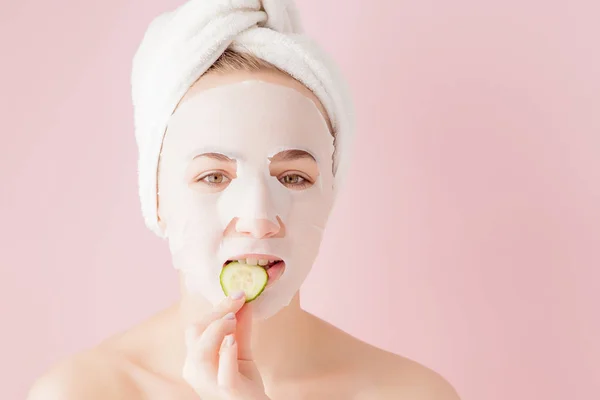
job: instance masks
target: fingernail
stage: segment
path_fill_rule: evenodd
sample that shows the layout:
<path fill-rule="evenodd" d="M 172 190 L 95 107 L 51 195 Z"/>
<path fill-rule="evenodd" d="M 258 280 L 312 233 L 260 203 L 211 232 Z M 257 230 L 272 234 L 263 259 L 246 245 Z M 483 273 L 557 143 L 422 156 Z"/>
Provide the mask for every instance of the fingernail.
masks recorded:
<path fill-rule="evenodd" d="M 234 300 L 239 300 L 246 296 L 244 291 L 237 291 L 231 295 L 231 298 Z"/>
<path fill-rule="evenodd" d="M 235 343 L 235 339 L 233 335 L 228 335 L 225 340 L 225 345 L 226 347 L 230 347 L 234 345 Z"/>
<path fill-rule="evenodd" d="M 235 314 L 231 312 L 231 313 L 226 314 L 226 315 L 222 318 L 227 320 L 231 320 L 235 319 Z"/>

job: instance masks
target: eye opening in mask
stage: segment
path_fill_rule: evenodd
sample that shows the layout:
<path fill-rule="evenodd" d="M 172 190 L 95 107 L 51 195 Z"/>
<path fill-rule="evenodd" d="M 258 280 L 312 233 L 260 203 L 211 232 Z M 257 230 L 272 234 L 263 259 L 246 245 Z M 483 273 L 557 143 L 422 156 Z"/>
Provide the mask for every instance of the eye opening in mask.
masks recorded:
<path fill-rule="evenodd" d="M 205 184 L 212 187 L 217 187 L 225 185 L 230 183 L 232 179 L 228 176 L 227 172 L 218 170 L 219 171 L 212 171 L 205 173 L 194 179 L 194 183 L 200 183 Z M 217 181 L 206 180 L 211 177 L 217 177 Z"/>
<path fill-rule="evenodd" d="M 200 185 L 211 190 L 219 190 L 225 188 L 232 180 L 236 178 L 236 160 L 223 154 L 215 152 L 196 154 L 188 166 L 186 173 L 186 180 L 190 187 Z"/>
<path fill-rule="evenodd" d="M 278 176 L 277 179 L 285 186 L 293 190 L 300 190 L 305 189 L 313 185 L 314 181 L 309 177 L 305 174 L 298 171 L 286 171 L 285 173 Z M 285 179 L 290 177 L 295 177 L 298 182 L 293 182 L 285 181 Z"/>
<path fill-rule="evenodd" d="M 269 158 L 270 163 L 269 167 L 271 176 L 275 176 L 283 185 L 292 190 L 301 190 L 306 189 L 313 185 L 319 174 L 319 169 L 315 158 L 309 153 L 303 150 L 295 149 L 282 151 Z M 290 177 L 295 178 L 295 181 L 285 180 Z"/>

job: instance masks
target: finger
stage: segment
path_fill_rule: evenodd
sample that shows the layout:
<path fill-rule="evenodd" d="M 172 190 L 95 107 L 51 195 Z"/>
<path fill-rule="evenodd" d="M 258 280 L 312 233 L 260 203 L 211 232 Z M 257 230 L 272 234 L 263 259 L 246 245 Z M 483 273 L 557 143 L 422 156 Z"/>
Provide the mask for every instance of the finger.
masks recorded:
<path fill-rule="evenodd" d="M 222 318 L 229 313 L 237 313 L 243 306 L 245 302 L 245 292 L 240 292 L 226 298 L 214 307 L 211 312 L 203 316 L 197 324 L 200 332 L 201 332 L 209 325 L 214 321 L 218 320 Z"/>
<path fill-rule="evenodd" d="M 219 359 L 217 379 L 218 386 L 225 388 L 234 388 L 238 374 L 238 348 L 237 343 L 233 334 L 232 334 L 225 337 L 220 353 Z"/>
<path fill-rule="evenodd" d="M 188 381 L 198 390 L 206 390 L 205 386 L 213 386 L 217 376 L 219 360 L 219 349 L 225 337 L 235 332 L 235 315 L 230 312 L 225 318 L 215 321 L 209 325 L 199 338 L 193 337 L 193 333 L 186 332 L 188 347 L 185 370 L 187 375 Z"/>
<path fill-rule="evenodd" d="M 238 369 L 239 373 L 252 381 L 258 382 L 262 382 L 259 372 L 253 360 L 252 347 L 252 330 L 253 322 L 252 318 L 253 312 L 253 303 L 247 303 L 237 314 L 236 338 L 238 343 Z"/>
<path fill-rule="evenodd" d="M 217 373 L 217 367 L 216 362 L 213 367 L 208 366 L 200 362 L 198 358 L 199 350 L 199 339 L 196 328 L 193 327 L 186 330 L 185 335 L 187 351 L 183 368 L 182 375 L 183 379 L 203 398 L 211 398 L 214 394 L 213 388 Z"/>
<path fill-rule="evenodd" d="M 229 313 L 222 318 L 211 323 L 200 336 L 196 349 L 196 360 L 200 363 L 210 363 L 216 365 L 219 355 L 219 350 L 226 336 L 235 333 L 236 326 L 237 324 L 234 313 Z"/>
<path fill-rule="evenodd" d="M 252 303 L 246 303 L 236 315 L 237 320 L 236 329 L 236 337 L 238 344 L 238 360 L 253 360 L 252 351 L 252 345 L 251 341 L 252 335 L 252 317 L 253 313 L 252 311 L 253 307 Z"/>

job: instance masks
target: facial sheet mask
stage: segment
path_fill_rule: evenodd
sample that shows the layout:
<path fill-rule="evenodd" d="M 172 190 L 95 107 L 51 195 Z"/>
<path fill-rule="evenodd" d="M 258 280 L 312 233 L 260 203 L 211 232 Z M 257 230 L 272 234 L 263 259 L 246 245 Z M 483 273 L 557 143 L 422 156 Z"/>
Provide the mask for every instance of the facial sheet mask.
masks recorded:
<path fill-rule="evenodd" d="M 312 100 L 295 89 L 261 81 L 244 81 L 206 90 L 195 94 L 180 106 L 171 118 L 164 142 L 161 164 L 159 203 L 174 266 L 183 272 L 187 291 L 200 294 L 214 305 L 225 297 L 221 288 L 219 278 L 224 262 L 243 254 L 270 254 L 285 261 L 285 272 L 253 302 L 255 319 L 266 319 L 288 305 L 306 278 L 318 253 L 324 229 L 332 206 L 333 194 L 332 155 L 334 150 L 333 139 L 323 116 Z M 270 158 L 287 150 L 303 150 L 313 157 L 318 168 L 318 175 L 312 185 L 303 189 L 293 189 L 283 184 L 270 170 Z M 195 157 L 206 153 L 218 153 L 235 160 L 235 176 L 223 189 L 210 191 L 196 183 L 190 184 L 189 165 Z M 247 233 L 261 223 L 275 224 L 280 229 L 274 237 L 259 237 Z"/>

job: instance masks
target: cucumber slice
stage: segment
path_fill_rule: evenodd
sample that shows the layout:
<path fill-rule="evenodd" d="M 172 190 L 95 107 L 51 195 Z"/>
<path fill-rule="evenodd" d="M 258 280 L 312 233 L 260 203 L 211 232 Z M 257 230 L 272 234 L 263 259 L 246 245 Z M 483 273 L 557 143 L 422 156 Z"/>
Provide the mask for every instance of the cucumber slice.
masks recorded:
<path fill-rule="evenodd" d="M 242 264 L 234 261 L 226 265 L 222 270 L 220 276 L 220 283 L 223 291 L 226 296 L 240 290 L 246 292 L 246 303 L 250 302 L 257 298 L 264 290 L 268 281 L 268 275 L 266 271 L 262 266 Z"/>

